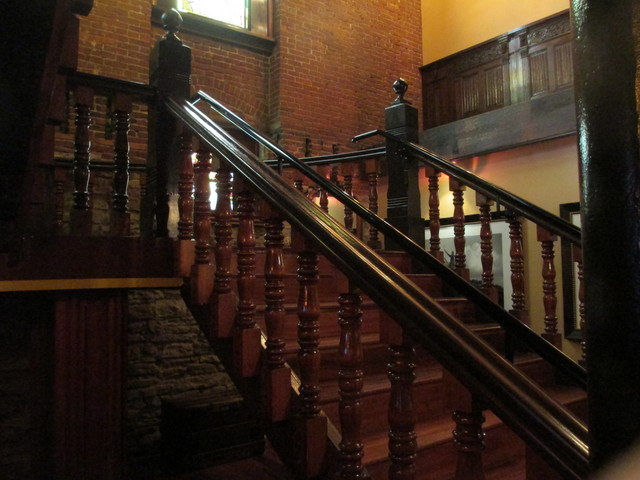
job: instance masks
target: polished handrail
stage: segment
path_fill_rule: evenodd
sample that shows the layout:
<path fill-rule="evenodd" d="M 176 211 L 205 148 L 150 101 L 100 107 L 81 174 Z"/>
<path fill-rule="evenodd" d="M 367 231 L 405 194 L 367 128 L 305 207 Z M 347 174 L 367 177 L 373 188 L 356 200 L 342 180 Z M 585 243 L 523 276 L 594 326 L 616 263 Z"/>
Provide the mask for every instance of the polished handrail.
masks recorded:
<path fill-rule="evenodd" d="M 483 400 L 502 420 L 523 437 L 525 441 L 543 455 L 567 478 L 584 478 L 588 471 L 587 427 L 566 409 L 551 399 L 536 385 L 500 356 L 411 281 L 316 205 L 309 201 L 268 166 L 261 162 L 247 149 L 239 144 L 223 129 L 187 101 L 167 100 L 167 109 L 179 120 L 183 122 L 283 214 L 293 227 L 302 231 L 315 243 L 325 256 L 357 286 L 398 322 L 413 338 L 426 348 L 469 389 L 480 396 Z"/>
<path fill-rule="evenodd" d="M 483 312 L 515 336 L 532 350 L 544 358 L 556 368 L 575 381 L 581 388 L 586 389 L 587 376 L 585 369 L 497 304 L 476 287 L 462 278 L 427 252 L 423 248 L 341 189 L 318 173 L 312 168 L 261 134 L 249 124 L 231 111 L 227 107 L 204 92 L 200 91 L 192 98 L 196 101 L 200 99 L 204 100 L 215 110 L 247 135 L 271 150 L 280 158 L 288 162 L 304 175 L 329 193 L 383 234 L 389 238 L 432 272 L 442 277 L 446 283 L 462 295 L 474 302 Z"/>
<path fill-rule="evenodd" d="M 352 152 L 346 152 L 326 155 L 305 157 L 301 157 L 299 160 L 310 166 L 319 166 L 334 165 L 340 163 L 344 163 L 379 158 L 386 155 L 386 149 L 383 145 L 382 147 L 375 147 Z M 275 159 L 265 161 L 266 164 L 273 167 L 278 167 L 280 164 L 280 160 Z"/>
<path fill-rule="evenodd" d="M 351 139 L 355 142 L 378 135 L 396 142 L 406 148 L 415 155 L 417 159 L 432 166 L 438 170 L 461 181 L 461 182 L 522 216 L 547 229 L 550 233 L 559 235 L 577 246 L 581 246 L 581 233 L 580 228 L 553 214 L 517 196 L 446 160 L 420 145 L 406 141 L 386 131 L 378 129 L 355 136 Z"/>

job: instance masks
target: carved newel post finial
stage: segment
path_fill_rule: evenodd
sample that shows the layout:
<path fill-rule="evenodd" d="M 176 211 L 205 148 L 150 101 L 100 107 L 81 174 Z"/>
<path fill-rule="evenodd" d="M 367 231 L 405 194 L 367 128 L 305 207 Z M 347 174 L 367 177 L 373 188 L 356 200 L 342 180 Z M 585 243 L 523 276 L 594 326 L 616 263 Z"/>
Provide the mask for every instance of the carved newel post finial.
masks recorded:
<path fill-rule="evenodd" d="M 162 14 L 161 18 L 163 29 L 167 31 L 165 38 L 181 42 L 177 34 L 183 22 L 182 15 L 174 8 L 169 9 Z"/>
<path fill-rule="evenodd" d="M 411 102 L 403 98 L 409 86 L 407 82 L 404 79 L 400 78 L 393 83 L 393 88 L 397 96 L 395 100 L 392 103 L 392 105 L 401 104 L 411 104 Z"/>

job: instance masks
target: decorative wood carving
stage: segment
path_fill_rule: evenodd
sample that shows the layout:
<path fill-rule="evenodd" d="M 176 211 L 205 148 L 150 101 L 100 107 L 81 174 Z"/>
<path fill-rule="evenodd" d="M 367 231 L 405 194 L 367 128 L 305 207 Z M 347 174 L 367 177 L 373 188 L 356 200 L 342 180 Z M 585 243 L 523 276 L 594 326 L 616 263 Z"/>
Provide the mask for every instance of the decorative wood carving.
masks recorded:
<path fill-rule="evenodd" d="M 561 349 L 562 338 L 557 329 L 557 324 L 558 320 L 556 314 L 557 299 L 556 294 L 556 272 L 554 262 L 554 243 L 557 237 L 538 225 L 537 230 L 538 241 L 541 243 L 541 252 L 543 263 L 542 267 L 543 287 L 543 301 L 545 314 L 544 318 L 545 330 L 542 336 L 557 347 Z"/>
<path fill-rule="evenodd" d="M 339 296 L 339 306 L 338 319 L 341 330 L 339 353 L 339 362 L 340 368 L 338 377 L 340 402 L 339 409 L 342 437 L 339 447 L 338 459 L 339 463 L 339 479 L 360 479 L 363 475 L 362 457 L 364 449 L 361 430 L 362 418 L 362 410 L 361 399 L 363 384 L 363 353 L 360 338 L 361 316 L 361 296 L 356 293 L 344 293 Z"/>
<path fill-rule="evenodd" d="M 389 372 L 388 374 L 391 386 L 388 415 L 389 423 L 389 456 L 391 463 L 389 470 L 389 480 L 413 480 L 416 474 L 415 467 L 415 460 L 417 448 L 416 433 L 414 429 L 416 418 L 412 398 L 412 386 L 415 379 L 415 365 L 414 361 L 415 353 L 413 347 L 409 345 L 391 345 L 389 349 L 390 353 Z"/>

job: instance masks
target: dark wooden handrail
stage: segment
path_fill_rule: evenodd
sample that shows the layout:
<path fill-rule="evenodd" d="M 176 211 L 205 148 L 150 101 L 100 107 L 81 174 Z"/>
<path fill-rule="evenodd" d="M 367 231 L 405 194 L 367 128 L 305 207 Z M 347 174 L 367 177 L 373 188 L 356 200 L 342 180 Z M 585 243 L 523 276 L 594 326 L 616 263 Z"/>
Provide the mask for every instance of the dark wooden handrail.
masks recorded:
<path fill-rule="evenodd" d="M 176 118 L 184 123 L 276 208 L 284 215 L 294 228 L 304 232 L 333 263 L 357 286 L 398 322 L 410 335 L 424 346 L 469 389 L 483 398 L 487 405 L 506 423 L 523 437 L 525 441 L 543 455 L 567 478 L 583 478 L 588 472 L 587 430 L 585 425 L 572 414 L 551 399 L 537 386 L 524 376 L 419 288 L 322 210 L 304 197 L 268 166 L 261 162 L 247 149 L 239 144 L 223 129 L 187 101 L 167 100 L 167 108 Z"/>
<path fill-rule="evenodd" d="M 481 310 L 560 371 L 575 381 L 577 385 L 585 389 L 587 378 L 585 369 L 537 334 L 526 325 L 495 303 L 480 290 L 456 274 L 389 223 L 385 221 L 337 186 L 319 174 L 312 168 L 262 135 L 244 120 L 232 112 L 225 106 L 205 93 L 200 91 L 192 98 L 205 100 L 213 109 L 252 138 L 265 146 L 336 198 L 379 231 L 396 242 L 399 246 L 434 273 L 440 276 L 459 293 L 474 302 Z"/>
<path fill-rule="evenodd" d="M 146 101 L 150 101 L 154 99 L 156 94 L 155 88 L 147 84 L 117 79 L 83 72 L 72 72 L 67 77 L 70 84 L 77 86 L 85 86 L 92 87 L 96 92 L 102 94 L 116 92 L 127 94 Z"/>
<path fill-rule="evenodd" d="M 322 166 L 331 165 L 339 163 L 344 163 L 353 162 L 361 160 L 371 159 L 383 157 L 386 153 L 386 147 L 373 147 L 373 148 L 352 152 L 346 152 L 335 154 L 300 158 L 299 160 L 310 166 Z M 264 163 L 272 167 L 278 167 L 282 161 L 275 159 L 277 160 L 268 160 Z M 291 165 L 284 165 L 284 168 L 291 168 Z"/>
<path fill-rule="evenodd" d="M 493 184 L 470 172 L 446 160 L 427 149 L 417 144 L 405 141 L 390 133 L 383 130 L 378 129 L 355 136 L 352 140 L 356 142 L 377 135 L 399 142 L 421 161 L 430 165 L 442 172 L 459 180 L 466 185 L 494 200 L 509 209 L 543 227 L 552 233 L 561 236 L 577 246 L 581 246 L 581 231 L 578 227 L 551 213 Z"/>

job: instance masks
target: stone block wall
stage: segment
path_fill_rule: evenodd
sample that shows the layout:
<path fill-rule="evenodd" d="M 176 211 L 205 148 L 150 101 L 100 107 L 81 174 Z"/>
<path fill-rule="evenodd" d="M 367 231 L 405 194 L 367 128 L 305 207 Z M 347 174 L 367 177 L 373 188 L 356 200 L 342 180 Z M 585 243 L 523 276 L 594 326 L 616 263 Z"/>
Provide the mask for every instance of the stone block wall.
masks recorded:
<path fill-rule="evenodd" d="M 177 288 L 158 290 L 131 290 L 128 296 L 128 311 L 127 418 L 126 441 L 129 460 L 134 461 L 148 457 L 156 457 L 161 454 L 160 419 L 162 399 L 181 399 L 194 394 L 205 394 L 235 390 L 234 386 L 188 310 Z"/>

